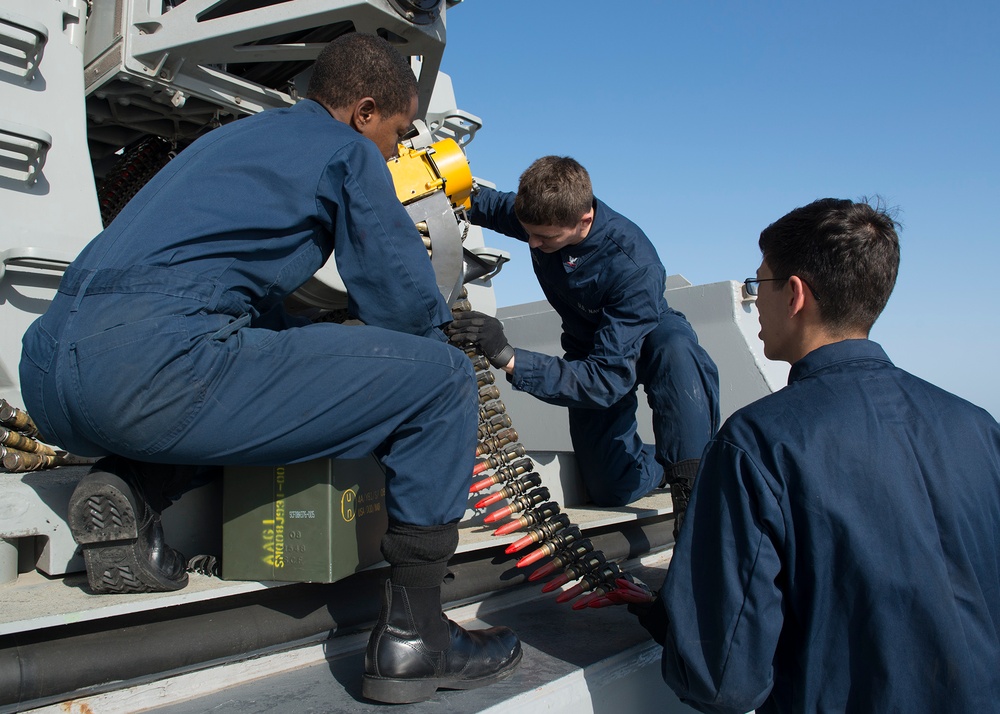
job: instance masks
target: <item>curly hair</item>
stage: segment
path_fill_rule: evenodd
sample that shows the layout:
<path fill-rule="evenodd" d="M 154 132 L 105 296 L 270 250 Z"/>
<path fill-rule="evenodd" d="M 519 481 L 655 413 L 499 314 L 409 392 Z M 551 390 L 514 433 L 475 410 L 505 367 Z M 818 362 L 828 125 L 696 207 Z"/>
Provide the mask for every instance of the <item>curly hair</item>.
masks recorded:
<path fill-rule="evenodd" d="M 314 64 L 306 96 L 335 109 L 347 107 L 363 97 L 372 96 L 383 116 L 392 116 L 409 111 L 412 98 L 417 92 L 417 82 L 407 59 L 387 41 L 377 36 L 353 32 L 341 36 L 331 42 L 321 51 Z"/>

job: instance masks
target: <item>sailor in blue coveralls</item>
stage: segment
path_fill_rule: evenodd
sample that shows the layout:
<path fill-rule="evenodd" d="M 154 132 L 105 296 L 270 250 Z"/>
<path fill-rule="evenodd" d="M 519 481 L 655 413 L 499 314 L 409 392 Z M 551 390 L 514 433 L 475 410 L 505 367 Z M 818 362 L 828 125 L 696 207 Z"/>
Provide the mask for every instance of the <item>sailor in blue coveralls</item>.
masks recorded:
<path fill-rule="evenodd" d="M 549 303 L 562 319 L 564 357 L 552 356 L 509 346 L 497 319 L 477 313 L 462 314 L 448 330 L 454 342 L 477 341 L 495 366 L 506 371 L 513 387 L 551 404 L 569 407 L 570 432 L 580 472 L 592 500 L 599 505 L 617 506 L 632 502 L 664 484 L 671 484 L 677 513 L 682 513 L 703 449 L 719 425 L 719 373 L 684 315 L 669 307 L 665 298 L 665 271 L 653 245 L 638 226 L 593 197 L 589 174 L 572 158 L 548 156 L 535 161 L 521 176 L 517 193 L 503 193 L 481 186 L 474 195 L 469 219 L 474 223 L 528 243 L 536 276 Z M 637 386 L 643 384 L 653 415 L 655 447 L 644 444 L 636 431 Z"/>
<path fill-rule="evenodd" d="M 467 632 L 442 616 L 439 588 L 458 541 L 457 524 L 465 511 L 474 460 L 478 413 L 475 381 L 470 359 L 449 344 L 440 328 L 451 320 L 419 234 L 396 197 L 386 162 L 410 126 L 417 108 L 416 81 L 407 61 L 384 39 L 351 33 L 329 44 L 314 64 L 308 97 L 291 108 L 267 111 L 214 130 L 185 149 L 152 179 L 70 266 L 49 309 L 25 334 L 20 372 L 23 400 L 46 439 L 80 456 L 113 454 L 84 478 L 70 502 L 69 525 L 84 550 L 92 590 L 106 592 L 178 589 L 187 583 L 183 558 L 164 544 L 158 514 L 178 485 L 177 469 L 163 465 L 282 464 L 326 457 L 358 458 L 375 451 L 385 467 L 389 529 L 381 547 L 391 567 L 382 616 L 370 640 L 364 694 L 380 701 L 414 701 L 431 696 L 438 686 L 470 689 L 509 675 L 521 657 L 518 638 L 506 628 Z M 349 311 L 365 325 L 317 323 L 287 315 L 282 302 L 329 259 L 335 247 L 339 272 L 349 290 Z M 125 513 L 117 529 L 97 511 Z"/>
<path fill-rule="evenodd" d="M 677 543 L 659 599 L 650 606 L 631 606 L 663 647 L 663 676 L 681 699 L 703 712 L 997 712 L 1000 688 L 1000 426 L 987 412 L 894 366 L 880 346 L 866 338 L 893 289 L 899 263 L 899 245 L 892 217 L 868 204 L 826 198 L 791 212 L 761 233 L 762 265 L 746 289 L 756 296 L 765 356 L 792 364 L 787 387 L 734 413 L 706 449 L 687 514 L 687 525 Z"/>

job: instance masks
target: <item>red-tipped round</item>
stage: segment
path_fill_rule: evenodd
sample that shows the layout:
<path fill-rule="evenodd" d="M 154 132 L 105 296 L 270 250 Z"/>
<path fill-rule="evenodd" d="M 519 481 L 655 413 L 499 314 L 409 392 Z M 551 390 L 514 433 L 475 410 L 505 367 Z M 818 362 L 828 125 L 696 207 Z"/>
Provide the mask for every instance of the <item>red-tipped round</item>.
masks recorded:
<path fill-rule="evenodd" d="M 519 520 L 514 520 L 497 528 L 492 535 L 500 536 L 512 533 L 526 526 Z"/>
<path fill-rule="evenodd" d="M 524 556 L 519 560 L 517 561 L 516 566 L 520 568 L 525 567 L 534 563 L 543 558 L 546 554 L 542 548 L 539 548 Z"/>
<path fill-rule="evenodd" d="M 511 507 L 507 506 L 484 516 L 484 523 L 493 523 L 509 516 L 512 512 Z"/>
<path fill-rule="evenodd" d="M 472 475 L 475 476 L 490 468 L 488 461 L 484 460 L 476 464 L 473 469 Z"/>
<path fill-rule="evenodd" d="M 600 608 L 608 606 L 612 606 L 618 604 L 617 602 L 611 599 L 606 595 L 588 601 L 587 604 L 590 608 Z"/>
<path fill-rule="evenodd" d="M 497 492 L 486 497 L 477 502 L 473 508 L 477 509 L 483 508 L 503 499 L 501 492 Z"/>
<path fill-rule="evenodd" d="M 529 535 L 521 538 L 508 546 L 505 551 L 506 554 L 511 554 L 519 551 L 531 545 L 536 541 Z"/>
<path fill-rule="evenodd" d="M 528 581 L 537 581 L 547 576 L 552 573 L 558 568 L 554 561 L 551 561 L 539 567 L 528 576 Z"/>
<path fill-rule="evenodd" d="M 488 488 L 494 484 L 492 477 L 489 477 L 476 482 L 472 485 L 470 489 L 470 493 L 477 493 Z"/>
<path fill-rule="evenodd" d="M 550 592 L 560 587 L 571 579 L 565 574 L 561 574 L 546 584 L 542 588 L 542 592 Z"/>
<path fill-rule="evenodd" d="M 580 583 L 567 590 L 556 597 L 556 602 L 563 603 L 576 598 L 584 592 L 584 588 Z"/>
<path fill-rule="evenodd" d="M 604 595 L 600 593 L 589 593 L 581 597 L 572 604 L 572 610 L 581 610 L 586 608 L 591 605 L 592 602 L 599 601 Z"/>

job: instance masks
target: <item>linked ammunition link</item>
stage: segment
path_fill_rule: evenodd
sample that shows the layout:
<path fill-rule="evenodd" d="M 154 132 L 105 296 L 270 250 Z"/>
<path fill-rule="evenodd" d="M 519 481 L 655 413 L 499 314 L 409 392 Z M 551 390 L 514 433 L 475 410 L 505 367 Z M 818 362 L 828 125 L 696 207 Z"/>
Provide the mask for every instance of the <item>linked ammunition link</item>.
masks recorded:
<path fill-rule="evenodd" d="M 477 464 L 473 470 L 473 475 L 477 475 L 489 469 L 495 469 L 503 465 L 525 456 L 525 450 L 523 445 L 517 444 L 512 447 L 502 452 L 490 456 Z"/>
<path fill-rule="evenodd" d="M 11 405 L 5 399 L 0 399 L 0 424 L 21 434 L 29 438 L 35 438 L 38 434 L 38 428 L 27 413 Z"/>
<path fill-rule="evenodd" d="M 538 580 L 548 576 L 560 569 L 570 566 L 578 560 L 595 551 L 591 540 L 586 538 L 557 551 L 553 556 L 551 560 L 533 571 L 529 577 L 530 581 Z"/>
<path fill-rule="evenodd" d="M 510 417 L 506 414 L 498 414 L 493 417 L 486 420 L 481 420 L 478 430 L 478 435 L 480 441 L 504 429 L 513 426 Z"/>
<path fill-rule="evenodd" d="M 0 463 L 6 472 L 26 472 L 50 468 L 64 463 L 64 456 L 49 446 L 37 440 L 39 433 L 36 425 L 27 413 L 10 404 L 5 399 L 0 399 Z"/>
<path fill-rule="evenodd" d="M 622 574 L 620 569 L 615 563 L 608 563 L 598 570 L 588 573 L 581 578 L 576 585 L 563 592 L 556 598 L 556 602 L 566 602 L 592 591 L 596 588 L 613 583 L 616 577 Z M 596 595 L 602 595 L 607 590 L 603 590 Z M 583 607 L 588 603 L 583 602 Z"/>
<path fill-rule="evenodd" d="M 482 405 L 493 400 L 499 399 L 500 395 L 498 388 L 494 385 L 481 386 L 479 390 L 479 400 Z"/>
<path fill-rule="evenodd" d="M 501 414 L 504 414 L 506 409 L 502 401 L 498 399 L 483 404 L 480 408 L 480 420 L 488 419 Z"/>
<path fill-rule="evenodd" d="M 541 478 L 538 473 L 532 472 L 523 477 L 509 482 L 500 490 L 485 497 L 475 504 L 474 508 L 479 509 L 484 508 L 498 501 L 522 494 L 535 487 L 540 485 Z"/>
<path fill-rule="evenodd" d="M 481 480 L 474 483 L 470 489 L 470 493 L 476 493 L 497 484 L 511 480 L 517 476 L 532 471 L 534 467 L 533 463 L 530 459 L 526 458 L 497 468 L 493 474 Z"/>
<path fill-rule="evenodd" d="M 34 471 L 66 465 L 93 463 L 97 459 L 86 459 L 72 455 L 64 451 L 59 451 L 40 441 L 38 428 L 27 413 L 0 398 L 0 464 L 3 470 L 16 473 Z"/>
<path fill-rule="evenodd" d="M 475 372 L 478 373 L 489 369 L 490 365 L 488 359 L 482 355 L 475 355 L 470 358 L 472 361 Z"/>
<path fill-rule="evenodd" d="M 36 453 L 40 455 L 55 456 L 55 450 L 48 446 L 39 442 L 34 439 L 16 431 L 12 431 L 5 427 L 0 427 L 0 444 L 7 446 L 19 451 Z"/>
<path fill-rule="evenodd" d="M 463 349 L 474 365 L 480 406 L 476 454 L 477 461 L 471 476 L 487 475 L 471 484 L 470 492 L 475 494 L 501 484 L 501 488 L 479 500 L 474 507 L 478 510 L 507 499 L 507 505 L 483 516 L 487 525 L 510 517 L 508 522 L 497 527 L 493 535 L 506 535 L 527 528 L 523 536 L 507 547 L 506 554 L 516 553 L 534 544 L 539 546 L 516 562 L 517 568 L 524 568 L 552 555 L 552 559 L 529 574 L 529 580 L 539 580 L 565 569 L 543 588 L 543 592 L 549 592 L 577 578 L 581 581 L 557 597 L 557 602 L 565 602 L 581 595 L 581 605 L 573 604 L 573 609 L 581 609 L 616 587 L 614 578 L 623 576 L 620 568 L 605 557 L 569 518 L 555 501 L 548 501 L 550 495 L 526 453 L 503 402 L 488 360 L 475 345 L 468 344 Z M 451 307 L 454 315 L 474 309 L 464 293 Z"/>
<path fill-rule="evenodd" d="M 606 559 L 604 555 L 601 551 L 597 551 L 579 559 L 566 567 L 563 571 L 563 573 L 545 584 L 542 589 L 543 592 L 549 592 L 558 588 L 572 580 L 584 577 L 602 567 L 606 564 Z"/>
<path fill-rule="evenodd" d="M 527 493 L 522 494 L 509 501 L 508 505 L 484 516 L 484 523 L 491 523 L 528 509 L 546 500 L 551 496 L 547 487 L 542 486 L 534 489 Z"/>
<path fill-rule="evenodd" d="M 516 430 L 510 428 L 501 431 L 492 436 L 483 439 L 477 444 L 476 457 L 478 458 L 487 454 L 495 453 L 505 446 L 517 442 L 518 436 Z"/>
<path fill-rule="evenodd" d="M 563 513 L 527 531 L 521 538 L 510 545 L 505 551 L 508 555 L 521 550 L 528 546 L 551 537 L 559 531 L 570 526 L 569 516 Z"/>
<path fill-rule="evenodd" d="M 180 148 L 172 142 L 157 136 L 149 136 L 133 147 L 127 150 L 109 171 L 98 187 L 98 200 L 103 224 L 106 228 L 124 207 L 149 180 L 176 155 Z"/>
<path fill-rule="evenodd" d="M 498 528 L 495 532 L 496 535 L 504 535 L 542 523 L 560 513 L 560 507 L 558 503 L 550 501 L 522 514 L 511 521 Z"/>
<path fill-rule="evenodd" d="M 550 556 L 559 550 L 566 547 L 579 540 L 583 539 L 582 533 L 578 526 L 572 525 L 561 530 L 542 541 L 537 549 L 522 558 L 524 565 L 530 564 L 544 557 Z"/>
<path fill-rule="evenodd" d="M 7 472 L 23 472 L 34 471 L 52 467 L 60 464 L 59 456 L 24 451 L 0 444 L 0 461 Z"/>

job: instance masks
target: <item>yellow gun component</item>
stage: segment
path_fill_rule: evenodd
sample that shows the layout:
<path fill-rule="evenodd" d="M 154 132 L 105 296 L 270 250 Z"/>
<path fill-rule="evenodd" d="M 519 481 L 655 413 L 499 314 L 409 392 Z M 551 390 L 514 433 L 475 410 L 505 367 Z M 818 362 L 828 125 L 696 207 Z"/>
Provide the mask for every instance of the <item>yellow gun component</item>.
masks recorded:
<path fill-rule="evenodd" d="M 444 139 L 426 148 L 414 150 L 399 145 L 399 156 L 387 162 L 399 200 L 405 205 L 443 189 L 453 207 L 470 208 L 473 181 L 470 167 L 462 149 L 453 139 Z"/>

